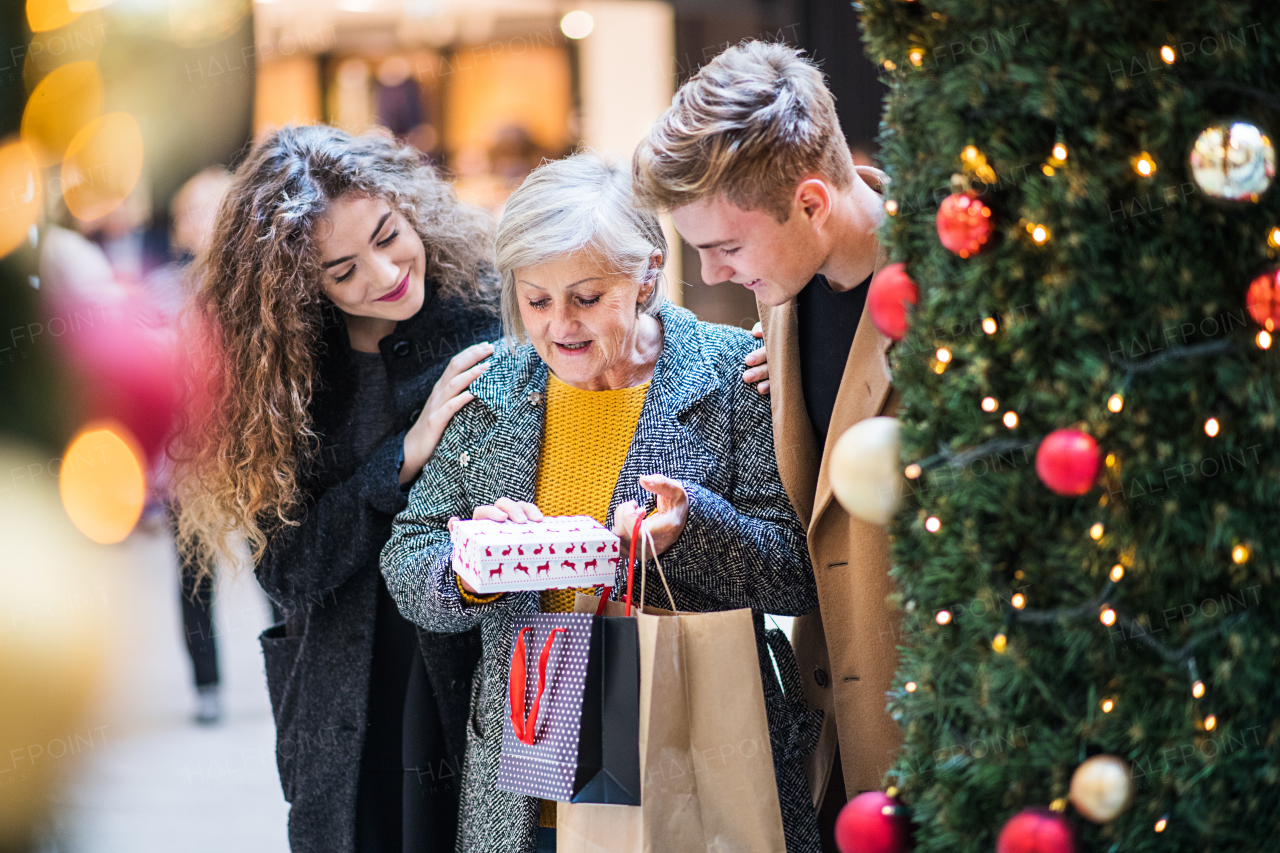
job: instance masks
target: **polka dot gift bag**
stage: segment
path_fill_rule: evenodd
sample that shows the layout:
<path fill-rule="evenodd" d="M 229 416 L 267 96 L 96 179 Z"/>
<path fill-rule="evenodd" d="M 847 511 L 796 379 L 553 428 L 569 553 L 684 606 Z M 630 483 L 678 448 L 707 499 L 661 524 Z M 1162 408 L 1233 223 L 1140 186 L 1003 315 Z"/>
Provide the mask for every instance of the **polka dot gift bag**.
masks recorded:
<path fill-rule="evenodd" d="M 629 805 L 640 803 L 639 722 L 639 644 L 635 619 L 585 613 L 543 613 L 515 618 L 508 691 L 497 782 L 499 790 L 563 802 Z"/>
<path fill-rule="evenodd" d="M 523 616 L 516 619 L 507 704 L 497 782 L 500 790 L 551 800 L 634 805 L 639 803 L 639 703 L 638 642 L 634 620 L 577 613 L 548 613 Z"/>

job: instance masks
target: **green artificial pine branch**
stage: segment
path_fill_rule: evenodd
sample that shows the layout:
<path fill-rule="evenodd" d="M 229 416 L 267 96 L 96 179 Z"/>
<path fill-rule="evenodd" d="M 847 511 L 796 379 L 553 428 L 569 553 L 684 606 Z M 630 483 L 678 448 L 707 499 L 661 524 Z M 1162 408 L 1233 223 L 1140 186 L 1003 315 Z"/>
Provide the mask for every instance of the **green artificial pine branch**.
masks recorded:
<path fill-rule="evenodd" d="M 1280 4 L 1229 0 L 868 0 L 860 4 L 867 52 L 890 84 L 879 143 L 895 213 L 882 225 L 882 241 L 920 287 L 909 331 L 891 355 L 901 406 L 903 463 L 921 466 L 894 524 L 894 576 L 903 610 L 900 669 L 888 705 L 906 734 L 903 754 L 887 778 L 911 807 L 918 853 L 990 853 L 1003 823 L 1020 810 L 1065 798 L 1075 768 L 1091 754 L 1113 754 L 1128 763 L 1137 793 L 1127 812 L 1098 826 L 1067 809 L 1081 851 L 1280 851 L 1280 436 L 1277 432 L 1280 345 L 1261 349 L 1244 300 L 1250 281 L 1279 262 L 1267 236 L 1280 222 L 1280 188 L 1275 183 L 1254 203 L 1215 200 L 1192 179 L 1187 156 L 1200 132 L 1217 121 L 1247 121 L 1280 141 Z M 1044 435 L 1063 427 L 1086 431 L 1108 459 L 1097 486 L 1080 498 L 1056 496 L 1036 476 L 1034 449 Z M 973 187 L 992 211 L 993 239 L 975 256 L 962 259 L 939 244 L 935 221 L 939 203 L 957 187 Z M 1135 167 L 1144 153 L 1156 171 L 1145 177 Z M 1042 245 L 1029 238 L 1035 224 L 1048 229 Z M 1099 620 L 1103 605 L 1114 609 L 1114 625 Z M 1066 160 L 1052 160 L 1056 143 L 1066 145 Z M 981 154 L 980 162 L 962 158 L 967 145 Z"/>

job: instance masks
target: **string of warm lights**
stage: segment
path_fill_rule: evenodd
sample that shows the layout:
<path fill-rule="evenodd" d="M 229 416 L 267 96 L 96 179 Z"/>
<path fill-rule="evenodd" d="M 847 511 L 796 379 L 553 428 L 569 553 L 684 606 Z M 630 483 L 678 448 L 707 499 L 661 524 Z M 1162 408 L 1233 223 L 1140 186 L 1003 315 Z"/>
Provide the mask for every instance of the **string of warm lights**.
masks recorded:
<path fill-rule="evenodd" d="M 1204 637 L 1195 638 L 1174 651 L 1153 637 L 1108 601 L 1117 584 L 1125 575 L 1124 565 L 1116 563 L 1109 572 L 1109 581 L 1100 595 L 1073 607 L 1048 610 L 1026 610 L 1026 596 L 1022 593 L 1012 594 L 1009 599 L 1014 609 L 1006 620 L 1006 629 L 1016 622 L 1046 624 L 1096 613 L 1102 624 L 1109 627 L 1119 623 L 1129 634 L 1156 651 L 1170 663 L 1187 665 L 1193 683 L 1193 695 L 1198 698 L 1203 695 L 1204 686 L 1197 676 L 1191 652 Z M 904 472 L 909 479 L 918 479 L 925 471 L 944 465 L 961 469 L 979 459 L 1037 445 L 1041 439 L 995 439 L 960 453 L 940 445 L 939 453 L 909 465 Z M 1171 361 L 1228 351 L 1233 345 L 1228 341 L 1216 341 L 1172 349 L 1143 361 L 1121 361 L 1127 372 L 1126 389 L 1132 376 L 1147 372 Z M 1238 543 L 1232 550 L 1232 561 L 1238 564 L 1248 560 L 1249 548 Z M 1203 427 L 1206 436 L 1216 437 L 1221 429 L 1217 418 L 1209 417 Z M 930 533 L 940 533 L 943 524 L 935 514 L 926 519 L 924 527 Z M 1123 409 L 1124 401 L 1120 394 L 1114 394 L 1108 399 L 1107 408 L 1115 414 Z M 1096 521 L 1088 530 L 1089 537 L 1098 542 L 1105 535 L 1105 525 Z M 1003 629 L 993 640 L 992 645 L 997 652 L 1003 652 L 1007 644 L 1007 635 Z M 980 403 L 983 411 L 992 412 L 999 407 L 995 398 L 988 396 Z M 949 624 L 952 618 L 948 610 L 941 610 L 935 617 L 939 625 Z M 1017 422 L 1016 412 L 1005 412 L 1004 421 L 1011 429 Z M 1107 466 L 1114 465 L 1116 455 L 1108 453 Z M 1223 623 L 1219 630 L 1236 623 L 1238 618 Z"/>
<path fill-rule="evenodd" d="M 1169 663 L 1188 667 L 1194 698 L 1201 698 L 1206 690 L 1195 666 L 1193 652 L 1197 647 L 1211 637 L 1228 633 L 1249 616 L 1246 610 L 1225 618 L 1220 624 L 1210 631 L 1191 638 L 1180 647 L 1173 648 L 1153 636 L 1150 630 L 1123 613 L 1118 606 L 1110 602 L 1117 580 L 1124 576 L 1123 566 L 1117 565 L 1111 571 L 1111 580 L 1099 595 L 1073 607 L 1038 610 L 1027 609 L 1025 593 L 1013 593 L 1009 599 L 1014 609 L 1007 614 L 1004 628 L 991 643 L 998 652 L 1003 652 L 1007 643 L 1007 629 L 1017 622 L 1032 624 L 1052 624 L 1062 620 L 1074 620 L 1097 614 L 1101 622 L 1109 627 L 1118 624 L 1124 631 L 1127 638 L 1134 639 L 1147 646 Z"/>
<path fill-rule="evenodd" d="M 962 469 L 977 460 L 999 454 L 1031 447 L 1036 445 L 1040 439 L 995 439 L 984 443 L 965 451 L 957 452 L 940 445 L 938 453 L 907 466 L 903 473 L 910 479 L 917 479 L 923 471 L 947 465 L 957 469 Z M 994 411 L 998 404 L 987 410 L 985 400 L 983 407 L 985 411 Z M 994 398 L 986 398 L 994 404 Z"/>
<path fill-rule="evenodd" d="M 1042 610 L 1028 608 L 1027 592 L 1011 592 L 1003 626 L 990 642 L 994 653 L 1003 654 L 1008 650 L 1009 636 L 1016 624 L 1047 625 L 1072 620 L 1097 618 L 1106 628 L 1118 628 L 1170 664 L 1186 669 L 1193 700 L 1203 700 L 1208 689 L 1199 675 L 1194 651 L 1208 641 L 1234 629 L 1248 615 L 1246 611 L 1223 620 L 1214 628 L 1191 637 L 1181 647 L 1168 646 L 1112 602 L 1133 556 L 1111 566 L 1100 594 L 1074 606 Z M 1046 486 L 1061 496 L 1083 496 L 1096 482 L 1097 464 L 1101 456 L 1094 439 L 1082 431 L 1061 429 L 1042 437 L 989 440 L 967 450 L 955 451 L 940 441 L 938 453 L 908 464 L 903 472 L 908 480 L 918 480 L 927 471 L 944 466 L 961 469 L 982 458 L 1038 446 L 1036 471 Z M 1216 198 L 1257 202 L 1275 170 L 1271 165 L 1265 179 L 1226 177 L 1227 150 L 1234 166 L 1242 154 L 1258 162 L 1272 163 L 1275 154 L 1269 138 L 1245 122 L 1211 125 L 1200 134 L 1188 161 L 1193 177 L 1203 192 Z M 974 189 L 976 179 L 989 186 L 996 182 L 996 172 L 976 145 L 968 144 L 959 157 L 962 172 L 952 176 L 953 193 L 940 203 L 936 223 L 940 244 L 965 260 L 983 251 L 994 235 L 995 215 Z M 1105 407 L 1113 416 L 1125 411 L 1127 393 L 1137 377 L 1179 360 L 1227 354 L 1242 349 L 1234 339 L 1171 347 L 1144 359 L 1107 358 L 1123 376 L 1120 386 L 1106 397 Z M 1077 795 L 1076 779 L 1082 779 L 1082 790 L 1096 789 L 1108 772 L 1121 774 L 1103 784 L 1114 795 L 1130 785 L 1128 764 L 1116 756 L 1095 756 L 1081 763 L 1073 777 L 1070 801 L 1093 822 L 1108 822 L 1126 806 L 1118 801 L 1104 808 Z M 1252 318 L 1262 327 L 1253 339 L 1259 349 L 1269 350 L 1280 318 L 1280 269 L 1253 279 L 1246 300 Z M 1012 233 L 1039 248 L 1054 242 L 1054 228 L 1047 222 L 1021 219 Z M 900 263 L 898 276 L 906 285 L 906 300 L 888 300 L 901 309 L 896 334 L 885 332 L 898 341 L 907 327 L 906 306 L 918 302 L 918 291 Z M 1129 167 L 1140 182 L 1154 178 L 1162 169 L 1151 152 L 1143 149 L 1129 157 Z M 1039 170 L 1050 179 L 1067 168 L 1070 151 L 1060 135 Z M 1009 431 L 1018 428 L 1021 414 L 1012 407 L 1003 411 L 998 397 L 988 394 L 979 399 L 982 412 L 996 415 Z M 963 354 L 939 345 L 930 366 L 937 376 L 963 363 Z M 1224 430 L 1220 413 L 1208 413 L 1201 424 L 1204 435 L 1213 440 Z M 929 514 L 922 524 L 927 533 L 937 535 L 944 531 L 944 513 Z M 1088 526 L 1087 537 L 1105 547 L 1106 526 L 1099 519 Z M 1002 836 L 1021 819 L 1027 829 L 1038 820 L 1033 809 L 1022 812 L 1005 825 Z M 938 626 L 954 625 L 957 619 L 949 607 L 932 614 Z M 1230 553 L 1235 564 L 1249 560 L 1249 546 L 1236 542 Z M 1280 250 L 1280 225 L 1269 228 L 1266 241 L 1273 253 Z M 1110 694 L 1098 703 L 1104 715 L 1114 712 L 1120 699 Z M 1204 731 L 1214 731 L 1218 715 L 1206 713 L 1197 725 Z M 1000 328 L 993 316 L 982 320 L 983 333 L 993 336 Z M 1176 50 L 1166 45 L 1159 52 L 1166 65 L 1177 61 Z M 1049 807 L 1054 812 L 1064 812 L 1068 799 L 1059 796 Z M 1159 834 L 1168 827 L 1169 814 L 1162 815 L 1152 828 Z M 1105 455 L 1106 468 L 1115 469 L 1119 460 L 1114 452 Z M 884 207 L 890 216 L 898 214 L 898 201 L 887 200 Z M 912 679 L 903 686 L 907 694 L 916 693 L 920 685 Z M 922 55 L 914 50 L 908 57 L 919 68 Z M 1026 575 L 1020 570 L 1013 574 L 1019 581 Z"/>
<path fill-rule="evenodd" d="M 1153 370 L 1171 360 L 1191 358 L 1231 350 L 1235 345 L 1230 341 L 1216 341 L 1174 348 L 1142 361 L 1115 360 L 1127 372 L 1121 392 L 1114 393 L 1107 399 L 1106 407 L 1113 413 L 1120 413 L 1124 407 L 1124 393 L 1128 390 L 1135 375 Z M 980 458 L 1035 444 L 1037 440 L 1010 443 L 1006 440 L 995 440 L 960 454 L 944 449 L 938 454 L 914 464 L 926 470 L 948 462 L 957 468 Z M 999 407 L 998 399 L 987 395 L 980 402 L 981 409 L 988 413 L 996 411 Z M 1019 423 L 1019 415 L 1011 410 L 1002 415 L 1002 421 L 1007 428 L 1014 429 Z M 940 364 L 949 364 L 954 359 L 949 350 L 939 349 L 937 357 Z M 1206 433 L 1212 437 L 1217 435 L 1218 423 L 1216 419 L 1210 418 L 1206 425 Z M 920 475 L 907 474 L 913 480 Z"/>

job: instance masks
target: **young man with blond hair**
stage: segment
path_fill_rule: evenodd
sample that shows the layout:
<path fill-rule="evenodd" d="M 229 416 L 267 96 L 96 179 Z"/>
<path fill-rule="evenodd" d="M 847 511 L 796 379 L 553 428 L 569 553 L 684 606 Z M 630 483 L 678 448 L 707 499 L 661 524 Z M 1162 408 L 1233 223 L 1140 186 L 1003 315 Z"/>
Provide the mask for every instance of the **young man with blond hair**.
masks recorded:
<path fill-rule="evenodd" d="M 897 409 L 885 353 L 891 342 L 877 330 L 863 310 L 870 278 L 886 261 L 875 233 L 885 213 L 879 190 L 888 180 L 879 170 L 854 165 L 821 72 L 791 47 L 755 41 L 728 48 L 685 84 L 634 153 L 634 184 L 641 203 L 669 211 L 680 235 L 698 251 L 706 284 L 729 281 L 745 286 L 756 295 L 768 356 L 777 462 L 790 499 L 807 530 L 820 601 L 820 609 L 796 621 L 793 640 L 808 703 L 826 712 L 822 732 L 807 769 L 813 796 L 827 829 L 848 796 L 879 787 L 903 737 L 886 711 L 886 698 L 896 666 L 897 616 L 885 599 L 894 590 L 889 577 L 889 541 L 884 529 L 850 517 L 831 495 L 830 458 L 835 441 L 855 422 Z"/>

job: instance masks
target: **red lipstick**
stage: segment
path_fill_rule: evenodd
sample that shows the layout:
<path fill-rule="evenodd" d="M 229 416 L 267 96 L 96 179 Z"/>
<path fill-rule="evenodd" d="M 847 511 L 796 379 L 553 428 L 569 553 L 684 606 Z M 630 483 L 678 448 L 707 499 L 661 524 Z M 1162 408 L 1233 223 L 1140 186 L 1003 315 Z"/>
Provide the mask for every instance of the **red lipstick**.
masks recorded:
<path fill-rule="evenodd" d="M 386 302 L 396 301 L 404 296 L 408 289 L 409 281 L 409 275 L 407 272 L 405 277 L 395 289 L 381 297 L 378 298 L 374 301 L 388 301 Z"/>

